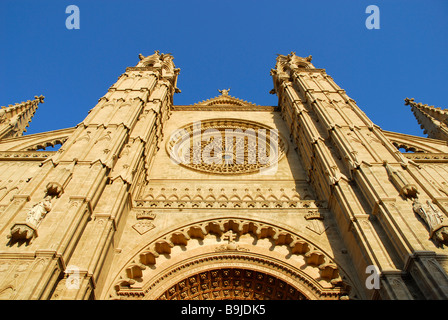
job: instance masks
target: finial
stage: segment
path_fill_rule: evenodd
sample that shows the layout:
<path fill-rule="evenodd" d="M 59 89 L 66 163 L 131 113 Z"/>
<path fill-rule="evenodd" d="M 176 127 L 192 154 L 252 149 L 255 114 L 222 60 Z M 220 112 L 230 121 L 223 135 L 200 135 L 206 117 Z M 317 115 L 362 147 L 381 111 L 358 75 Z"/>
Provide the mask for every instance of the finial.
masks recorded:
<path fill-rule="evenodd" d="M 38 96 L 33 97 L 37 100 L 39 100 L 39 103 L 44 103 L 44 99 L 46 98 L 42 95 Z"/>
<path fill-rule="evenodd" d="M 405 101 L 405 105 L 408 105 L 412 102 L 414 102 L 414 98 L 405 98 L 404 101 Z"/>
<path fill-rule="evenodd" d="M 139 55 L 139 59 L 142 60 L 146 57 L 144 56 L 140 53 Z"/>
<path fill-rule="evenodd" d="M 218 88 L 218 93 L 219 91 L 222 95 L 227 96 L 230 90 L 230 87 L 229 89 L 225 89 L 219 90 Z"/>

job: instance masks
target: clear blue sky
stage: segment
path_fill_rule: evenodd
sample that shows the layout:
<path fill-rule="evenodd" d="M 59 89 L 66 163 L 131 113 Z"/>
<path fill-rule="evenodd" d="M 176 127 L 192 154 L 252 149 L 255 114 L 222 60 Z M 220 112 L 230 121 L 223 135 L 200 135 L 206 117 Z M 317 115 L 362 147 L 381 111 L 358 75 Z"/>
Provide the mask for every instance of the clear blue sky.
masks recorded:
<path fill-rule="evenodd" d="M 199 0 L 130 1 L 96 0 L 84 1 L 0 0 L 0 105 L 4 106 L 27 100 L 41 94 L 46 97 L 33 120 L 27 133 L 33 133 L 71 127 L 81 122 L 126 68 L 137 64 L 139 52 L 147 56 L 156 50 L 173 54 L 175 65 L 181 69 L 178 84 L 183 93 L 175 95 L 175 104 L 191 104 L 219 95 L 217 89 L 231 88 L 230 95 L 261 105 L 277 105 L 277 97 L 268 93 L 273 86 L 269 71 L 274 67 L 276 54 L 287 54 L 293 51 L 302 56 L 312 55 L 315 67 L 325 69 L 371 119 L 385 130 L 424 136 L 413 115 L 403 101 L 407 97 L 414 97 L 416 101 L 447 108 L 448 1 L 376 0 L 327 1 Z M 380 8 L 380 30 L 369 30 L 365 27 L 366 7 L 373 4 Z M 65 25 L 67 5 L 77 5 L 80 10 L 80 30 L 68 30 Z"/>

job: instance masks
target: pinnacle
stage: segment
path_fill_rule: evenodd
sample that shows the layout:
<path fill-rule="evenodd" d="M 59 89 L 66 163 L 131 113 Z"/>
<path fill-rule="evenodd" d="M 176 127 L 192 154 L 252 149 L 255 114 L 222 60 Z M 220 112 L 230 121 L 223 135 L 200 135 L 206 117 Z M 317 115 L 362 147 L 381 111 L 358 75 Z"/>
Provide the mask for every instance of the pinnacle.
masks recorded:
<path fill-rule="evenodd" d="M 38 96 L 33 97 L 37 100 L 39 100 L 39 103 L 44 103 L 45 96 L 41 95 L 39 96 Z"/>
<path fill-rule="evenodd" d="M 422 111 L 427 111 L 431 113 L 435 113 L 443 115 L 445 115 L 448 113 L 448 109 L 443 109 L 440 107 L 429 106 L 428 104 L 419 103 L 415 102 L 415 99 L 413 98 L 405 98 L 404 101 L 405 101 L 405 105 L 411 105 L 411 107 L 416 107 L 420 109 Z"/>
<path fill-rule="evenodd" d="M 411 110 L 414 114 L 419 124 L 421 124 L 421 128 L 424 129 L 424 133 L 427 133 L 429 138 L 433 138 L 437 139 L 446 140 L 448 139 L 448 132 L 446 123 L 448 122 L 448 109 L 443 110 L 439 107 L 430 106 L 426 104 L 416 103 L 414 98 L 404 98 L 405 105 L 411 105 Z"/>
<path fill-rule="evenodd" d="M 39 96 L 35 95 L 33 100 L 22 101 L 21 103 L 16 103 L 13 105 L 8 105 L 8 107 L 2 107 L 0 113 L 0 124 L 2 124 L 0 127 L 0 138 L 12 137 L 21 136 L 26 130 L 34 115 L 39 103 L 44 103 L 44 96 L 42 95 Z"/>
<path fill-rule="evenodd" d="M 415 99 L 413 98 L 405 98 L 404 101 L 405 101 L 405 105 L 409 105 L 413 103 Z"/>

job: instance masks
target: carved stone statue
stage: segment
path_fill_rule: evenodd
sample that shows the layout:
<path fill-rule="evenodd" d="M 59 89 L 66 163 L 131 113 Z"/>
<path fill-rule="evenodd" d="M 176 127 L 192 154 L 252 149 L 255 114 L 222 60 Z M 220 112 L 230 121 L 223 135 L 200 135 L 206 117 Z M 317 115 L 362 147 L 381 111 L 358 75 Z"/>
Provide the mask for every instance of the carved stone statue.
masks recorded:
<path fill-rule="evenodd" d="M 27 215 L 27 217 L 26 222 L 31 224 L 37 228 L 42 220 L 51 209 L 51 197 L 47 196 L 40 202 L 34 205 L 30 210 Z"/>
<path fill-rule="evenodd" d="M 428 200 L 426 206 L 422 204 L 416 198 L 413 203 L 413 210 L 423 219 L 430 229 L 430 237 L 434 240 L 448 245 L 448 223 L 444 222 L 444 217 L 434 205 Z"/>
<path fill-rule="evenodd" d="M 46 196 L 43 200 L 34 205 L 30 210 L 27 215 L 26 222 L 20 222 L 16 223 L 11 227 L 10 234 L 6 237 L 10 239 L 12 243 L 16 241 L 28 241 L 30 244 L 33 239 L 37 237 L 37 230 L 42 220 L 51 209 L 51 196 Z"/>

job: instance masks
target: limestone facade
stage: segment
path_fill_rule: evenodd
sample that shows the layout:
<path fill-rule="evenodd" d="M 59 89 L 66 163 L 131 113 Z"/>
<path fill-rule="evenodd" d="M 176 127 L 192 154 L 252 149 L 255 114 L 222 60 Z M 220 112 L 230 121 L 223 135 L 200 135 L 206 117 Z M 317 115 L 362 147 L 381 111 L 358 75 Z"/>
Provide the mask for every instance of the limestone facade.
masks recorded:
<path fill-rule="evenodd" d="M 71 128 L 30 135 L 22 135 L 43 97 L 0 109 L 0 240 L 0 299 L 144 299 L 153 300 L 292 299 L 448 299 L 448 148 L 446 111 L 406 100 L 424 127 L 434 134 L 426 138 L 385 131 L 373 123 L 324 70 L 314 67 L 311 56 L 302 59 L 294 53 L 279 55 L 271 72 L 274 87 L 271 93 L 278 96 L 278 106 L 261 106 L 233 97 L 227 89 L 221 89 L 216 97 L 191 105 L 172 105 L 180 69 L 175 67 L 172 55 L 156 51 L 153 55 L 143 56 L 135 67 L 129 67 L 99 100 L 82 122 Z M 42 150 L 52 145 L 62 145 L 57 151 Z M 225 140 L 227 132 L 233 132 L 228 145 Z"/>

